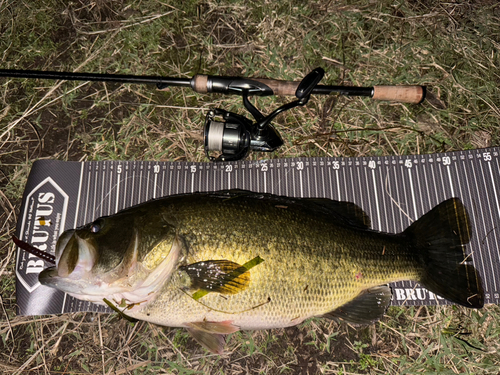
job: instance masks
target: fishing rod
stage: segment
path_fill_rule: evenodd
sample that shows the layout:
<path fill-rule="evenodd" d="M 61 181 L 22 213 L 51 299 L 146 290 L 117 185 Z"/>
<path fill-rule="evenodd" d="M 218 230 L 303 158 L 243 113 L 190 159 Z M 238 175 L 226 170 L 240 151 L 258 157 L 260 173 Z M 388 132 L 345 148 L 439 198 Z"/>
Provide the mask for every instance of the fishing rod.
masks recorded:
<path fill-rule="evenodd" d="M 165 90 L 171 87 L 183 87 L 190 88 L 198 93 L 217 93 L 241 95 L 244 89 L 248 95 L 265 96 L 277 95 L 284 96 L 294 96 L 300 82 L 258 78 L 233 77 L 225 76 L 196 75 L 191 78 L 182 78 L 155 76 L 85 73 L 47 71 L 0 69 L 0 77 L 42 79 L 90 81 L 143 84 L 155 84 L 159 90 Z M 347 96 L 356 96 L 369 97 L 373 99 L 416 104 L 421 103 L 425 98 L 425 87 L 416 85 L 410 86 L 382 86 L 366 87 L 318 85 L 313 89 L 312 94 L 326 95 L 334 93 Z"/>
<path fill-rule="evenodd" d="M 245 108 L 251 113 L 255 122 L 241 115 L 221 109 L 210 110 L 206 117 L 204 134 L 206 156 L 213 161 L 239 160 L 247 156 L 250 150 L 270 152 L 277 149 L 283 142 L 278 132 L 270 123 L 279 113 L 307 103 L 311 95 L 328 95 L 333 93 L 348 96 L 358 96 L 387 101 L 418 104 L 425 99 L 426 90 L 425 86 L 380 86 L 366 87 L 318 85 L 324 75 L 323 68 L 316 68 L 301 81 L 290 81 L 269 79 L 204 75 L 196 75 L 191 78 L 110 74 L 84 73 L 27 70 L 0 69 L 0 77 L 21 78 L 110 82 L 140 84 L 154 84 L 160 90 L 166 90 L 171 87 L 187 87 L 198 93 L 222 93 L 242 96 Z M 294 96 L 298 99 L 280 107 L 266 117 L 248 100 L 249 96 L 273 96 Z"/>

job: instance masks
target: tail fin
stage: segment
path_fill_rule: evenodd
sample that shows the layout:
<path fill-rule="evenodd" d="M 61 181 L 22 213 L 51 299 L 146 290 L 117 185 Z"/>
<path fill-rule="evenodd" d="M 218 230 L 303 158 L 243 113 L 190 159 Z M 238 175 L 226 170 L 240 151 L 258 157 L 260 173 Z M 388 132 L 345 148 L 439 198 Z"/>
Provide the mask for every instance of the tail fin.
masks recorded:
<path fill-rule="evenodd" d="M 421 284 L 433 292 L 455 303 L 472 308 L 481 308 L 484 303 L 484 293 L 480 277 L 472 264 L 468 264 L 472 259 L 465 254 L 465 245 L 469 242 L 472 235 L 472 230 L 466 209 L 458 198 L 451 198 L 441 203 L 423 216 L 404 231 L 423 264 L 423 273 L 420 280 Z"/>

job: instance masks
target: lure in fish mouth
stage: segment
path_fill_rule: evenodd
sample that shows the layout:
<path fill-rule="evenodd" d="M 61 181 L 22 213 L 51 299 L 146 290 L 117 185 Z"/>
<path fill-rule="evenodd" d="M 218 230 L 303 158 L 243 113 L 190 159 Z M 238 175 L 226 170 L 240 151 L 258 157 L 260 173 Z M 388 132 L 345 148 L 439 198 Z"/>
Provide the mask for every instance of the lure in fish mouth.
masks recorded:
<path fill-rule="evenodd" d="M 297 199 L 237 190 L 209 193 L 198 193 L 166 197 L 123 210 L 114 215 L 101 218 L 83 227 L 64 232 L 59 238 L 54 259 L 56 266 L 45 270 L 38 276 L 42 284 L 68 293 L 80 299 L 102 304 L 107 300 L 116 308 L 127 307 L 126 314 L 131 317 L 166 326 L 186 328 L 196 340 L 212 352 L 221 353 L 223 349 L 223 335 L 242 329 L 265 329 L 293 326 L 310 317 L 339 318 L 354 324 L 367 324 L 382 317 L 392 297 L 388 283 L 404 280 L 415 280 L 434 293 L 466 307 L 479 308 L 485 303 L 481 279 L 465 249 L 473 233 L 466 209 L 458 198 L 442 202 L 398 235 L 371 230 L 369 217 L 356 204 L 315 198 Z M 26 248 L 25 243 L 19 242 L 20 248 Z"/>

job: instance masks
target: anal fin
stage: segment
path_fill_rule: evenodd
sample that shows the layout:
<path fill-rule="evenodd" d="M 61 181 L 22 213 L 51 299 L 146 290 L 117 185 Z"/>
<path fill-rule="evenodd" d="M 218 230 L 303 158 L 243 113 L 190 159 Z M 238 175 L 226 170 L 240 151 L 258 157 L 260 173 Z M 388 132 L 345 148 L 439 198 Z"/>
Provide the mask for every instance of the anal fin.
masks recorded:
<path fill-rule="evenodd" d="M 215 354 L 222 354 L 225 342 L 224 336 L 220 334 L 210 333 L 203 331 L 191 328 L 186 328 L 189 334 L 201 345 L 209 351 Z"/>
<path fill-rule="evenodd" d="M 239 331 L 239 327 L 232 324 L 232 321 L 213 322 L 205 321 L 200 322 L 195 322 L 187 323 L 186 325 L 191 328 L 199 330 L 210 333 L 225 334 L 235 333 L 233 332 Z"/>
<path fill-rule="evenodd" d="M 324 315 L 324 317 L 335 319 L 339 318 L 355 325 L 364 325 L 369 324 L 382 318 L 389 304 L 392 297 L 392 292 L 390 287 L 386 285 L 371 288 L 364 291 L 353 300 Z"/>

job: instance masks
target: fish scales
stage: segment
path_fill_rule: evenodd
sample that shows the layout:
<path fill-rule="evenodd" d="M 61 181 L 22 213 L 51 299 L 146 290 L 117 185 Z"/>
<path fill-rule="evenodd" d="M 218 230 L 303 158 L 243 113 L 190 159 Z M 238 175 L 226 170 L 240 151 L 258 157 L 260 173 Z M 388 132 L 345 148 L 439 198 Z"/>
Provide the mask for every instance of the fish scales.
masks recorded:
<path fill-rule="evenodd" d="M 414 255 L 408 252 L 404 253 L 405 244 L 402 238 L 392 235 L 382 235 L 361 229 L 342 226 L 312 212 L 302 212 L 299 207 L 276 207 L 276 202 L 265 202 L 261 200 L 240 198 L 226 201 L 222 206 L 218 201 L 193 202 L 193 208 L 181 203 L 182 208 L 172 207 L 164 208 L 168 212 L 175 212 L 176 223 L 188 249 L 187 264 L 209 259 L 226 259 L 241 264 L 259 255 L 265 261 L 250 271 L 251 279 L 250 287 L 236 295 L 229 297 L 218 294 L 210 294 L 195 302 L 189 294 L 181 292 L 175 278 L 164 287 L 159 298 L 143 310 L 132 315 L 138 318 L 156 317 L 157 322 L 173 326 L 184 326 L 186 318 L 212 321 L 231 320 L 237 325 L 245 329 L 253 329 L 291 326 L 311 316 L 322 315 L 351 300 L 364 289 L 396 280 L 417 278 L 420 271 L 415 266 Z"/>

